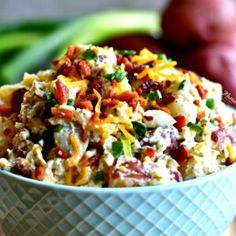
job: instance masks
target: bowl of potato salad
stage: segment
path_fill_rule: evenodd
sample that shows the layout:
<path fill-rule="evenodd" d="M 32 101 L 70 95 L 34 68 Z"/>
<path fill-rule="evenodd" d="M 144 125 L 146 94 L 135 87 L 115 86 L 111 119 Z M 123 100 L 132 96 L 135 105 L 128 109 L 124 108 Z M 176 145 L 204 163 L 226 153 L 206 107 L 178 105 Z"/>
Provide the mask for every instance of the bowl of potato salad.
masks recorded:
<path fill-rule="evenodd" d="M 221 235 L 234 218 L 236 207 L 236 122 L 236 113 L 222 102 L 222 86 L 192 72 L 177 67 L 177 63 L 162 54 L 154 54 L 145 48 L 139 52 L 128 50 L 116 50 L 112 48 L 89 45 L 70 45 L 65 55 L 52 62 L 53 69 L 32 74 L 26 73 L 19 84 L 1 86 L 0 91 L 0 215 L 3 228 L 7 235 L 167 235 Z"/>

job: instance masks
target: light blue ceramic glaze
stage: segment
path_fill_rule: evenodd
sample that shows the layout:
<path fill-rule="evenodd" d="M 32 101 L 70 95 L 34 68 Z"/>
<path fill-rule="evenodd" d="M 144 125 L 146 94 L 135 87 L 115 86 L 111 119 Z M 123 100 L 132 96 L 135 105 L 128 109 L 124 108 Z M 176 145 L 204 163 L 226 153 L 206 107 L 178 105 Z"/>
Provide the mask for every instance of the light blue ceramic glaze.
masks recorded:
<path fill-rule="evenodd" d="M 235 164 L 215 174 L 176 184 L 148 187 L 118 188 L 109 188 L 105 189 L 86 187 L 74 187 L 59 185 L 54 185 L 40 182 L 12 174 L 4 171 L 0 171 L 0 219 L 2 220 L 3 228 L 7 236 L 58 236 L 62 235 L 71 236 L 78 236 L 82 235 L 91 236 L 107 235 L 144 236 L 152 236 L 165 235 L 169 236 L 182 235 L 194 236 L 198 235 L 221 236 L 232 221 L 235 215 L 236 209 L 236 164 Z"/>

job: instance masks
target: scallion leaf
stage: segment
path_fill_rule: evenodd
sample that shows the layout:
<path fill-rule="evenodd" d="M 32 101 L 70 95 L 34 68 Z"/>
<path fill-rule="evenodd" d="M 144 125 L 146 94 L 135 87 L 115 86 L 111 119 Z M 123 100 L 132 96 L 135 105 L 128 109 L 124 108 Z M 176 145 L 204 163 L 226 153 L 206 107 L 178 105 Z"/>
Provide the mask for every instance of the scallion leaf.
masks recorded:
<path fill-rule="evenodd" d="M 201 134 L 203 130 L 203 126 L 202 128 L 200 125 L 192 123 L 193 122 L 189 122 L 187 125 L 189 128 L 198 134 Z"/>
<path fill-rule="evenodd" d="M 44 95 L 44 99 L 48 102 L 53 98 L 53 94 L 50 92 L 45 92 Z"/>
<path fill-rule="evenodd" d="M 160 91 L 159 90 L 155 90 L 157 91 L 154 91 L 149 94 L 148 95 L 148 99 L 151 101 L 158 100 L 156 99 L 161 99 L 162 97 L 162 95 Z"/>
<path fill-rule="evenodd" d="M 111 81 L 114 80 L 118 82 L 120 82 L 127 76 L 127 72 L 119 70 L 117 70 L 113 73 L 107 74 L 104 75 L 105 78 L 111 80 Z"/>
<path fill-rule="evenodd" d="M 157 57 L 157 59 L 167 61 L 167 58 L 166 54 L 159 54 Z"/>
<path fill-rule="evenodd" d="M 56 132 L 60 132 L 64 127 L 64 125 L 62 124 L 57 124 L 53 126 L 53 131 Z"/>
<path fill-rule="evenodd" d="M 74 100 L 72 99 L 68 99 L 67 104 L 68 105 L 72 106 L 74 104 Z"/>
<path fill-rule="evenodd" d="M 147 129 L 145 125 L 139 122 L 135 121 L 132 122 L 132 123 L 134 130 L 134 131 L 136 138 L 142 138 L 145 134 L 147 130 Z"/>
<path fill-rule="evenodd" d="M 86 49 L 88 50 L 84 51 L 83 56 L 83 58 L 88 59 L 86 60 L 91 60 L 95 58 L 96 56 L 95 52 L 91 49 Z"/>
<path fill-rule="evenodd" d="M 103 182 L 104 180 L 104 172 L 102 171 L 97 171 L 95 178 L 96 181 L 100 181 Z"/>
<path fill-rule="evenodd" d="M 210 98 L 206 100 L 206 106 L 210 109 L 214 109 L 215 107 L 215 100 L 212 98 Z"/>
<path fill-rule="evenodd" d="M 118 53 L 123 56 L 132 56 L 136 55 L 137 52 L 133 50 L 119 50 Z"/>
<path fill-rule="evenodd" d="M 184 88 L 186 81 L 187 80 L 183 80 L 180 84 L 178 88 L 178 90 L 182 90 Z"/>
<path fill-rule="evenodd" d="M 132 156 L 132 150 L 130 142 L 127 140 L 121 140 L 123 147 L 123 151 L 125 156 L 130 157 Z"/>
<path fill-rule="evenodd" d="M 113 142 L 112 143 L 112 155 L 117 158 L 123 154 L 124 153 L 123 150 L 123 143 L 119 141 L 115 141 Z"/>

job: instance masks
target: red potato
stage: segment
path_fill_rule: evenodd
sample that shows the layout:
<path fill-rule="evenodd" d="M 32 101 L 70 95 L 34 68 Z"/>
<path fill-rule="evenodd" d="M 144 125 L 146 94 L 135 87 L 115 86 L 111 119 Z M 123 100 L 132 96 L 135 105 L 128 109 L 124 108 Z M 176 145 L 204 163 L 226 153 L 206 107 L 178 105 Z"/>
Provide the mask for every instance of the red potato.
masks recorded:
<path fill-rule="evenodd" d="M 219 83 L 223 84 L 225 90 L 224 95 L 225 95 L 224 100 L 232 106 L 236 106 L 236 44 L 218 43 L 214 43 L 204 47 L 196 48 L 188 53 L 181 58 L 179 65 L 185 68 L 193 70 L 213 81 L 219 82 Z"/>
<path fill-rule="evenodd" d="M 235 27 L 236 23 L 236 11 L 235 4 L 233 0 L 173 0 L 163 15 L 162 25 L 163 31 L 163 37 L 166 41 L 175 46 L 182 47 L 189 47 L 189 46 L 203 43 L 216 41 L 223 36 L 229 32 Z"/>

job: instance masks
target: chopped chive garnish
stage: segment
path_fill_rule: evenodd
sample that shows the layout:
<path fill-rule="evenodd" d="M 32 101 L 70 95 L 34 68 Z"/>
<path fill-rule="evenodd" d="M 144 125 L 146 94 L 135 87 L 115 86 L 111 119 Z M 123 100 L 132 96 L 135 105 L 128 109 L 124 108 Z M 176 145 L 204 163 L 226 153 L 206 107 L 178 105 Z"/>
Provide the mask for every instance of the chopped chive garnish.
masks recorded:
<path fill-rule="evenodd" d="M 132 56 L 136 55 L 137 52 L 133 50 L 119 50 L 118 53 L 123 56 Z"/>
<path fill-rule="evenodd" d="M 104 179 L 104 172 L 102 171 L 97 171 L 95 178 L 96 181 L 102 181 L 103 183 Z"/>
<path fill-rule="evenodd" d="M 167 58 L 166 54 L 159 54 L 157 57 L 157 59 L 167 61 Z"/>
<path fill-rule="evenodd" d="M 121 156 L 124 152 L 123 151 L 123 143 L 119 141 L 116 141 L 112 142 L 112 155 L 117 158 L 117 157 Z"/>
<path fill-rule="evenodd" d="M 206 106 L 210 109 L 214 109 L 215 107 L 215 100 L 211 98 L 210 98 L 206 100 Z"/>
<path fill-rule="evenodd" d="M 217 124 L 216 120 L 214 119 L 210 119 L 210 123 L 216 126 Z"/>
<path fill-rule="evenodd" d="M 64 125 L 62 124 L 57 124 L 53 126 L 53 131 L 56 132 L 60 132 L 64 127 Z"/>
<path fill-rule="evenodd" d="M 95 52 L 91 49 L 87 49 L 85 52 L 84 50 L 83 57 L 84 58 L 88 60 L 94 59 L 96 56 Z"/>
<path fill-rule="evenodd" d="M 130 157 L 132 156 L 132 151 L 130 142 L 127 140 L 121 140 L 123 147 L 123 151 L 125 156 Z"/>
<path fill-rule="evenodd" d="M 151 101 L 158 100 L 156 99 L 161 99 L 162 97 L 162 95 L 160 91 L 158 90 L 152 92 L 148 95 L 148 99 Z"/>
<path fill-rule="evenodd" d="M 183 80 L 180 84 L 178 88 L 178 90 L 182 90 L 184 88 L 186 81 L 187 80 Z"/>
<path fill-rule="evenodd" d="M 192 123 L 193 122 L 189 122 L 187 125 L 189 128 L 198 134 L 201 134 L 203 130 L 203 129 L 200 125 Z"/>
<path fill-rule="evenodd" d="M 44 94 L 44 98 L 47 102 L 51 100 L 53 98 L 53 94 L 50 92 L 45 92 Z"/>
<path fill-rule="evenodd" d="M 107 79 L 112 80 L 117 80 L 115 81 L 120 82 L 127 76 L 127 72 L 119 70 L 116 70 L 114 73 L 106 74 L 103 76 Z"/>
<path fill-rule="evenodd" d="M 136 138 L 142 138 L 145 134 L 147 130 L 147 129 L 145 125 L 139 122 L 135 121 L 132 122 L 132 123 L 134 130 L 134 131 Z"/>
<path fill-rule="evenodd" d="M 71 107 L 74 103 L 74 100 L 72 99 L 68 99 L 67 104 L 67 105 L 71 105 Z"/>

